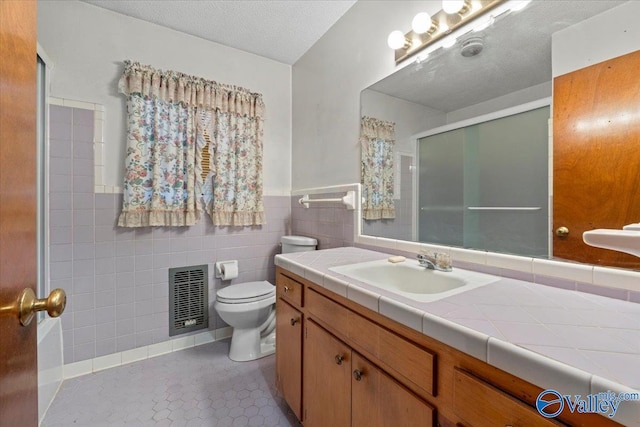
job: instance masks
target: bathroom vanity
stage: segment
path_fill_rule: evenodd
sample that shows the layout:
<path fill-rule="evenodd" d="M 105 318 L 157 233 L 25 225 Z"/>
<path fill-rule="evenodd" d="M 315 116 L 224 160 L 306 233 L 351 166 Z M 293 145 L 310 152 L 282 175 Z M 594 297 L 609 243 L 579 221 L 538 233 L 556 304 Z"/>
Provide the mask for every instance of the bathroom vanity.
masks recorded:
<path fill-rule="evenodd" d="M 277 317 L 276 385 L 292 410 L 305 426 L 430 426 L 480 426 L 484 425 L 543 426 L 567 425 L 588 426 L 621 425 L 602 415 L 572 413 L 566 409 L 556 419 L 543 418 L 534 407 L 539 392 L 556 385 L 536 384 L 510 372 L 510 365 L 540 366 L 518 353 L 525 350 L 518 347 L 501 367 L 487 356 L 490 340 L 496 338 L 453 323 L 429 311 L 429 303 L 411 307 L 404 299 L 382 291 L 375 292 L 365 284 L 333 272 L 328 268 L 350 262 L 384 258 L 389 255 L 353 248 L 341 248 L 316 252 L 313 256 L 297 254 L 276 257 Z M 557 376 L 556 369 L 573 371 L 563 393 L 586 394 L 579 384 L 580 379 L 590 382 L 590 374 L 549 359 L 549 373 L 532 372 L 535 377 Z M 638 405 L 640 402 L 625 402 L 621 405 Z M 436 311 L 445 301 L 432 305 Z M 563 384 L 566 379 L 556 378 Z"/>

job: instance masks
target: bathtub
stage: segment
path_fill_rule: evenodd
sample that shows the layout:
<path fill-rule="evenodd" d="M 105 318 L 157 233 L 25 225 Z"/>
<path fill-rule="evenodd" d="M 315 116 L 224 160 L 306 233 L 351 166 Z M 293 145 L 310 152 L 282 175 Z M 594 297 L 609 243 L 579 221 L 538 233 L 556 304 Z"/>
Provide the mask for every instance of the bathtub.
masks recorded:
<path fill-rule="evenodd" d="M 63 365 L 62 332 L 60 318 L 51 318 L 47 317 L 37 325 L 37 352 L 38 374 L 38 408 L 39 422 L 41 422 L 46 412 L 54 398 L 62 382 L 63 376 Z"/>

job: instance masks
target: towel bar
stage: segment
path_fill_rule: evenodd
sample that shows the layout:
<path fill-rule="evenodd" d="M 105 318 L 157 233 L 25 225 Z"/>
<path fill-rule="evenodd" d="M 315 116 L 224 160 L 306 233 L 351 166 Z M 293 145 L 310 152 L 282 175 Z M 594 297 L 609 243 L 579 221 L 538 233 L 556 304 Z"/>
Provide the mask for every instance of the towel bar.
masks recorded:
<path fill-rule="evenodd" d="M 340 198 L 313 199 L 309 199 L 309 195 L 305 195 L 297 201 L 305 207 L 305 208 L 309 208 L 309 203 L 319 203 L 323 202 L 334 203 L 343 203 L 349 211 L 355 209 L 356 201 L 355 191 L 351 190 L 352 191 L 347 191 L 345 196 Z"/>

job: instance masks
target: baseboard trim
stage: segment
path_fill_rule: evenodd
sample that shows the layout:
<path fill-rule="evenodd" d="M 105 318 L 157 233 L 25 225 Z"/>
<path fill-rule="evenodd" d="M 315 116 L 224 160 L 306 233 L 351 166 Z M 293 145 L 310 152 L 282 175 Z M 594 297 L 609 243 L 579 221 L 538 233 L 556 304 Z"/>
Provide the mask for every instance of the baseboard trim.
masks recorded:
<path fill-rule="evenodd" d="M 167 341 L 107 355 L 83 361 L 63 365 L 63 380 L 69 379 L 138 361 L 189 348 L 228 338 L 232 335 L 232 327 L 225 327 L 214 330 L 209 330 L 189 336 L 175 338 Z"/>

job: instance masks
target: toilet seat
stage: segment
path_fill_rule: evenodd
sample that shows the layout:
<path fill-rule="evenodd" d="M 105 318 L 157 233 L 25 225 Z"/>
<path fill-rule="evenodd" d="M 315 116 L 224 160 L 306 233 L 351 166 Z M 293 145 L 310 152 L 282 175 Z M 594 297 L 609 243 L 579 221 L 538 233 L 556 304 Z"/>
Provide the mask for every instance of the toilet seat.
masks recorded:
<path fill-rule="evenodd" d="M 275 287 L 267 281 L 256 281 L 254 282 L 247 282 L 234 285 L 231 285 L 217 291 L 217 301 L 222 303 L 233 304 L 241 304 L 265 300 L 275 295 Z"/>

